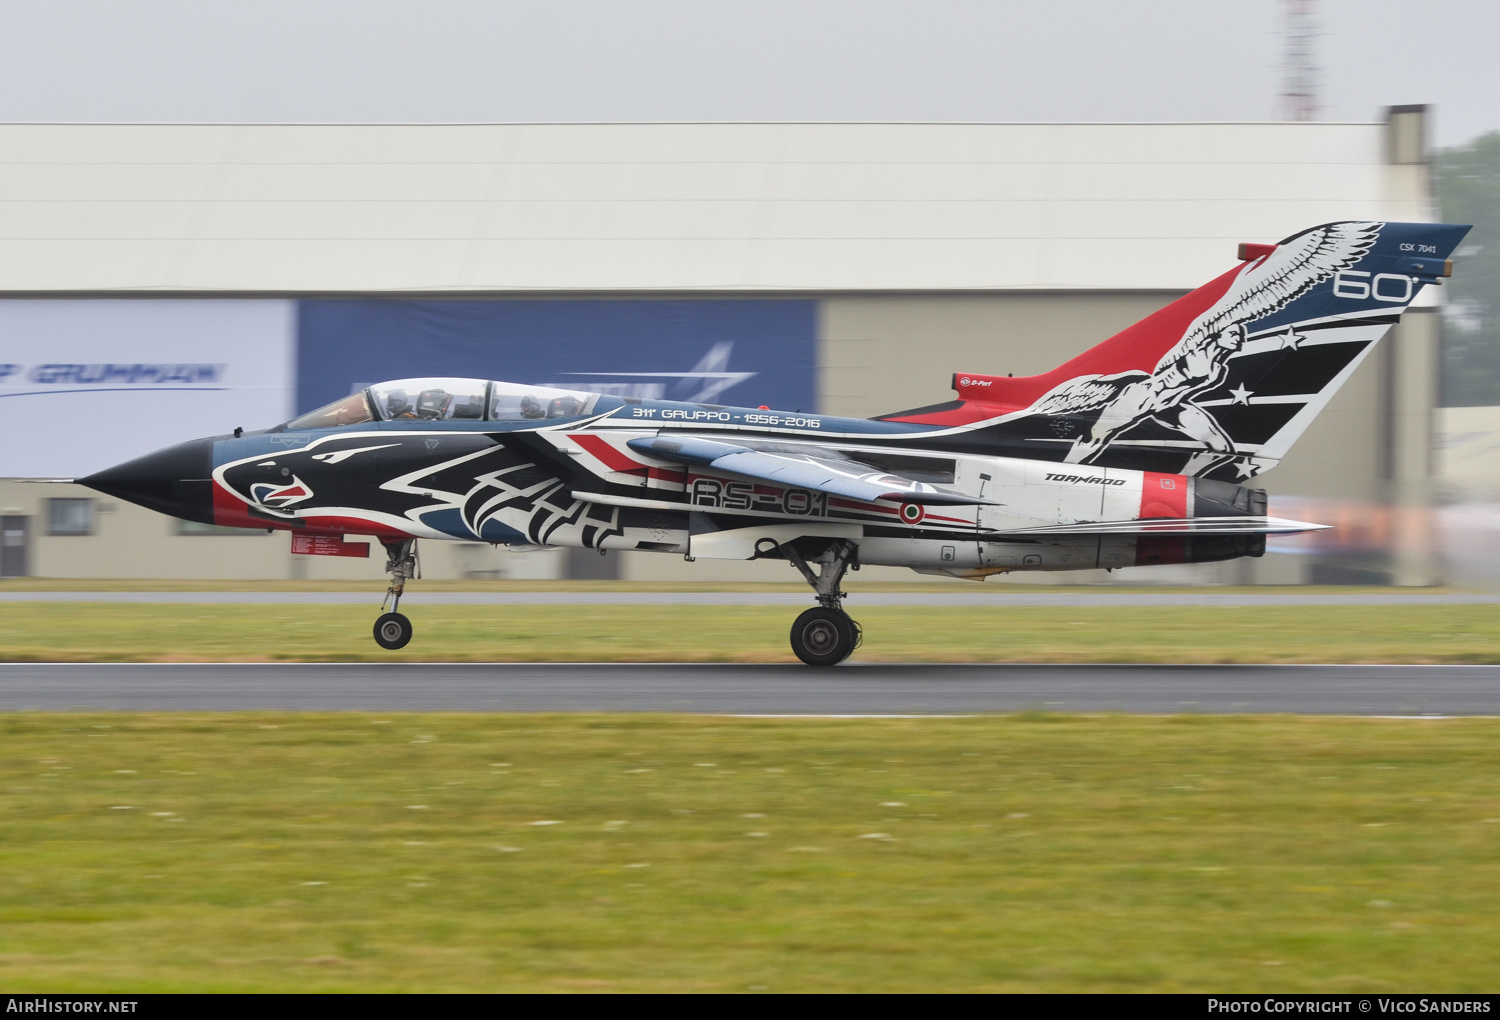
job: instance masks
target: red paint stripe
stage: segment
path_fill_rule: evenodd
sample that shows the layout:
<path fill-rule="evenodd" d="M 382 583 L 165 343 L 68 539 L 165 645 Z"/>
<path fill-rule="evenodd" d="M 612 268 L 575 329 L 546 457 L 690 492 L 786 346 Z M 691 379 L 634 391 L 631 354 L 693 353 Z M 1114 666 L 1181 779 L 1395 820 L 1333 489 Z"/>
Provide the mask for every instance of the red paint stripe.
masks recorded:
<path fill-rule="evenodd" d="M 306 528 L 297 528 L 298 532 L 305 531 L 311 534 L 346 535 L 368 535 L 383 539 L 403 539 L 413 537 L 410 533 L 384 525 L 357 518 L 329 515 L 300 518 L 306 523 Z"/>
<path fill-rule="evenodd" d="M 982 400 L 967 400 L 958 407 L 932 413 L 887 417 L 883 420 L 953 427 L 974 423 L 1028 407 L 1063 382 L 1083 375 L 1106 375 L 1129 371 L 1153 372 L 1162 357 L 1180 341 L 1193 321 L 1220 299 L 1248 264 L 1241 264 L 1046 374 L 1027 377 L 987 377 L 993 385 L 987 387 Z"/>
<path fill-rule="evenodd" d="M 299 533 L 339 535 L 348 534 L 373 536 L 378 538 L 401 539 L 412 537 L 404 532 L 386 526 L 355 518 L 328 516 L 299 519 L 306 527 L 294 527 L 290 522 L 251 516 L 247 503 L 236 496 L 215 480 L 212 493 L 213 499 L 214 523 L 223 526 L 263 530 L 269 528 L 280 530 L 293 530 Z"/>
<path fill-rule="evenodd" d="M 569 434 L 569 438 L 612 471 L 634 474 L 648 474 L 649 470 L 648 466 L 625 455 L 600 436 L 589 434 Z"/>
<path fill-rule="evenodd" d="M 855 510 L 865 512 L 876 512 L 896 517 L 900 511 L 896 508 L 884 507 L 876 504 L 850 500 L 830 496 L 830 506 L 835 508 Z"/>
<path fill-rule="evenodd" d="M 1188 481 L 1184 475 L 1149 472 L 1143 472 L 1143 479 L 1139 518 L 1168 518 L 1181 519 L 1187 517 L 1186 508 Z"/>

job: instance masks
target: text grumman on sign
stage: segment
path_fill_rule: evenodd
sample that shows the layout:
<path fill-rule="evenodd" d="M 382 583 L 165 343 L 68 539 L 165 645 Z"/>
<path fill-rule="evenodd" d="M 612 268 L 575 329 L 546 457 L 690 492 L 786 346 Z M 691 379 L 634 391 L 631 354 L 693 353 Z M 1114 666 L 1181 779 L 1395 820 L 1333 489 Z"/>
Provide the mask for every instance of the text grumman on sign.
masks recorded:
<path fill-rule="evenodd" d="M 226 365 L 220 364 L 143 364 L 139 363 L 71 364 L 46 363 L 33 366 L 14 364 L 0 364 L 0 383 L 13 376 L 23 376 L 32 386 L 61 386 L 103 387 L 111 384 L 135 387 L 149 386 L 168 387 L 212 386 L 221 382 Z M 44 390 L 40 395 L 48 395 Z"/>
<path fill-rule="evenodd" d="M 0 437 L 0 477 L 78 477 L 190 437 L 266 427 L 288 419 L 292 410 L 295 315 L 293 302 L 278 300 L 8 300 L 0 301 Z"/>

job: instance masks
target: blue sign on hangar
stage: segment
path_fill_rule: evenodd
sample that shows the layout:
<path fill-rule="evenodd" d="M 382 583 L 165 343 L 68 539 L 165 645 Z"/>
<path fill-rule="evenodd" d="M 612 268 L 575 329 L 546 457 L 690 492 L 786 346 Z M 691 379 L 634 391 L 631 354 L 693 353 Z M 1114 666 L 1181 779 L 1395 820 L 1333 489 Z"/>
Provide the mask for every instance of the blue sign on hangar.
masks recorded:
<path fill-rule="evenodd" d="M 298 304 L 296 412 L 312 410 L 374 381 L 424 376 L 480 377 L 601 391 L 629 396 L 808 410 L 815 409 L 816 302 L 811 300 L 753 299 L 654 300 L 574 299 L 442 300 L 363 299 L 355 300 L 303 300 Z"/>
<path fill-rule="evenodd" d="M 266 428 L 381 380 L 446 375 L 497 379 L 635 396 L 815 410 L 816 300 L 701 299 L 318 300 L 173 298 L 0 300 L 0 436 L 27 437 L 25 442 L 0 443 L 0 477 L 82 476 L 190 437 Z M 131 429 L 99 430 L 99 421 L 131 421 Z"/>

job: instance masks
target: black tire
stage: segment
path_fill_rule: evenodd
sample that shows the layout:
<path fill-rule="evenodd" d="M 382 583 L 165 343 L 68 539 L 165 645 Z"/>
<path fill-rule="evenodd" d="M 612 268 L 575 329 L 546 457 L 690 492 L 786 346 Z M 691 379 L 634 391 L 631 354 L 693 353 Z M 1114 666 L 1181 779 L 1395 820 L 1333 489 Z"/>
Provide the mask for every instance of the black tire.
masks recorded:
<path fill-rule="evenodd" d="M 399 613 L 386 613 L 378 618 L 373 629 L 375 641 L 383 648 L 390 650 L 397 650 L 406 646 L 412 637 L 413 627 L 408 618 Z"/>
<path fill-rule="evenodd" d="M 855 648 L 858 637 L 853 621 L 842 611 L 819 606 L 809 609 L 797 617 L 791 628 L 791 643 L 793 651 L 802 662 L 812 666 L 833 666 L 847 658 Z"/>

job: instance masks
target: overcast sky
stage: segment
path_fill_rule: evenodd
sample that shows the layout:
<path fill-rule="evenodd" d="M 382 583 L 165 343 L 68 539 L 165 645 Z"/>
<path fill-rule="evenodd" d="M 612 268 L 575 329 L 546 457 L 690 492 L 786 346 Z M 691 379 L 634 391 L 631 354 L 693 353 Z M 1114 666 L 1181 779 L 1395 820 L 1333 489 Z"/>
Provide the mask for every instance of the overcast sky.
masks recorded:
<path fill-rule="evenodd" d="M 995 121 L 1262 120 L 1277 118 L 1280 0 L 920 0 L 716 0 L 410 2 L 303 0 L 236 2 L 141 0 L 0 1 L 0 121 L 414 121 L 850 120 Z M 1492 0 L 1321 0 L 1324 120 L 1374 120 L 1390 104 L 1435 103 L 1436 143 L 1449 146 L 1500 127 L 1500 4 Z"/>

